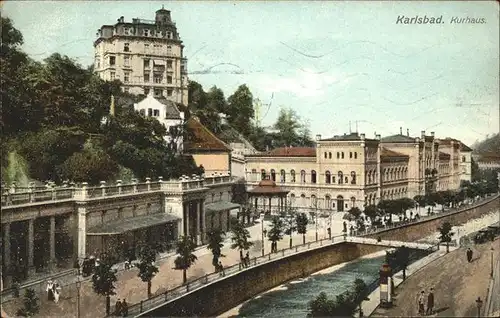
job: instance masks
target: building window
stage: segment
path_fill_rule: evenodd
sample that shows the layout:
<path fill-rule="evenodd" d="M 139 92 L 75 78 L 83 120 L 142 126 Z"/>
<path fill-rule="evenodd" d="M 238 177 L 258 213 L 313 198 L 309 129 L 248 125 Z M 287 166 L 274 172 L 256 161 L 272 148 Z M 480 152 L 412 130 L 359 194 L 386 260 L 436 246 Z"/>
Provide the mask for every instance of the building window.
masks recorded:
<path fill-rule="evenodd" d="M 160 111 L 158 109 L 154 109 L 153 112 L 153 116 L 155 117 L 159 117 L 160 115 Z"/>
<path fill-rule="evenodd" d="M 338 151 L 337 153 L 337 159 L 341 158 L 340 157 L 340 153 Z"/>
<path fill-rule="evenodd" d="M 354 152 L 354 159 L 357 159 L 357 152 Z"/>
<path fill-rule="evenodd" d="M 109 58 L 109 62 L 110 66 L 114 66 L 116 63 L 116 57 L 114 56 L 110 56 Z"/>
<path fill-rule="evenodd" d="M 338 196 L 337 197 L 337 206 L 338 212 L 343 212 L 344 210 L 344 201 L 342 196 L 340 195 Z"/>
<path fill-rule="evenodd" d="M 301 170 L 301 183 L 305 183 L 306 181 L 306 172 L 303 170 Z"/>
<path fill-rule="evenodd" d="M 330 209 L 331 207 L 331 197 L 329 195 L 325 195 L 325 208 Z"/>
<path fill-rule="evenodd" d="M 274 169 L 271 169 L 271 179 L 272 181 L 276 181 L 276 173 Z"/>
<path fill-rule="evenodd" d="M 123 34 L 125 35 L 129 35 L 129 28 L 123 28 Z M 126 44 L 128 44 L 127 42 Z"/>
<path fill-rule="evenodd" d="M 160 84 L 158 83 L 162 83 L 163 78 L 161 74 L 154 74 L 154 82 Z"/>
<path fill-rule="evenodd" d="M 291 193 L 293 194 L 290 194 L 290 203 L 293 205 L 295 202 L 295 194 Z"/>
<path fill-rule="evenodd" d="M 346 175 L 345 180 L 345 184 L 348 184 L 348 178 Z"/>
<path fill-rule="evenodd" d="M 144 89 L 144 95 L 148 95 L 150 92 L 150 88 L 146 87 Z"/>
<path fill-rule="evenodd" d="M 350 159 L 354 158 L 353 157 L 353 153 L 351 152 L 349 152 Z"/>
<path fill-rule="evenodd" d="M 130 52 L 129 43 L 124 43 L 124 52 Z"/>
<path fill-rule="evenodd" d="M 462 162 L 465 162 L 466 160 L 465 156 L 462 156 Z"/>
<path fill-rule="evenodd" d="M 327 152 L 324 152 L 324 158 L 327 159 Z"/>
<path fill-rule="evenodd" d="M 149 50 L 149 46 L 150 48 L 149 44 L 145 43 L 147 44 L 144 44 L 144 48 L 147 53 Z"/>
<path fill-rule="evenodd" d="M 148 69 L 150 66 L 150 59 L 144 59 L 143 61 L 143 65 L 145 69 Z"/>
<path fill-rule="evenodd" d="M 167 84 L 172 84 L 172 76 L 167 76 Z"/>
<path fill-rule="evenodd" d="M 342 171 L 339 171 L 338 174 L 338 182 L 339 184 L 343 184 L 343 180 L 344 180 Z"/>
<path fill-rule="evenodd" d="M 145 116 L 145 110 L 144 109 L 140 109 L 139 112 L 142 116 Z"/>
<path fill-rule="evenodd" d="M 126 83 L 130 81 L 130 72 L 124 72 L 124 82 Z"/>
<path fill-rule="evenodd" d="M 341 152 L 341 159 L 344 159 L 344 152 Z"/>
<path fill-rule="evenodd" d="M 285 183 L 286 181 L 286 175 L 285 170 L 281 170 L 280 173 L 280 179 L 281 183 Z"/>
<path fill-rule="evenodd" d="M 351 197 L 351 207 L 355 207 L 356 198 L 355 197 Z"/>
<path fill-rule="evenodd" d="M 168 69 L 172 69 L 173 68 L 173 64 L 172 60 L 167 60 L 167 67 Z"/>
<path fill-rule="evenodd" d="M 313 170 L 311 172 L 311 183 L 315 184 L 317 180 L 316 179 L 316 172 L 317 171 Z"/>
<path fill-rule="evenodd" d="M 130 57 L 128 56 L 124 56 L 124 64 L 125 66 L 129 66 L 130 64 Z"/>
<path fill-rule="evenodd" d="M 296 182 L 295 170 L 291 170 L 290 175 L 291 173 L 291 182 Z"/>
<path fill-rule="evenodd" d="M 173 89 L 169 88 L 168 90 L 167 88 L 167 96 L 172 96 L 173 94 Z"/>
<path fill-rule="evenodd" d="M 356 173 L 355 171 L 351 171 L 351 184 L 356 184 Z"/>
<path fill-rule="evenodd" d="M 129 93 L 129 88 L 127 87 L 125 87 L 123 91 L 125 92 L 123 93 Z"/>
<path fill-rule="evenodd" d="M 266 178 L 266 173 L 265 169 L 261 169 L 261 180 L 265 180 Z"/>
<path fill-rule="evenodd" d="M 326 184 L 330 184 L 331 182 L 331 173 L 328 171 L 326 171 L 325 174 L 325 182 Z"/>
<path fill-rule="evenodd" d="M 172 32 L 168 31 L 167 30 L 166 35 L 168 39 L 172 39 Z"/>
<path fill-rule="evenodd" d="M 144 73 L 143 78 L 144 76 L 144 82 L 150 82 L 150 74 L 148 73 Z"/>
<path fill-rule="evenodd" d="M 151 35 L 151 31 L 148 29 L 144 29 L 143 32 L 143 36 L 146 36 L 147 37 Z"/>
<path fill-rule="evenodd" d="M 171 54 L 172 52 L 172 48 L 169 44 L 167 47 L 167 54 Z"/>
<path fill-rule="evenodd" d="M 334 184 L 335 184 L 336 180 L 336 178 L 333 174 L 331 178 L 331 183 Z"/>
<path fill-rule="evenodd" d="M 161 38 L 163 35 L 162 31 L 157 31 L 156 36 Z"/>
<path fill-rule="evenodd" d="M 328 153 L 329 159 L 332 159 L 332 153 L 330 152 Z"/>
<path fill-rule="evenodd" d="M 148 108 L 147 113 L 150 118 L 152 115 L 152 109 L 150 108 Z"/>
<path fill-rule="evenodd" d="M 115 76 L 116 76 L 115 72 L 110 72 L 110 77 L 111 81 L 114 81 L 115 80 Z"/>
<path fill-rule="evenodd" d="M 155 97 L 161 97 L 163 93 L 163 90 L 161 89 L 154 89 L 154 93 Z"/>

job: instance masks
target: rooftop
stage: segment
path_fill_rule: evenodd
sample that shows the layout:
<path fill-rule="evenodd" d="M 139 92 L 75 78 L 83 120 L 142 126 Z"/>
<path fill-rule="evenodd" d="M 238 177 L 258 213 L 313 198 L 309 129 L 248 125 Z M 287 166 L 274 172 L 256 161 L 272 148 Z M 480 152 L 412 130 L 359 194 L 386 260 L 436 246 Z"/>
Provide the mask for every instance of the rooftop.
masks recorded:
<path fill-rule="evenodd" d="M 381 156 L 381 157 L 385 157 L 402 158 L 409 158 L 409 156 L 407 155 L 396 152 L 382 147 Z"/>
<path fill-rule="evenodd" d="M 260 182 L 258 186 L 248 191 L 247 192 L 247 193 L 257 195 L 261 194 L 276 195 L 286 195 L 289 191 L 277 186 L 275 182 L 271 180 L 267 177 L 267 178 L 261 181 Z"/>
<path fill-rule="evenodd" d="M 207 151 L 230 152 L 231 148 L 217 137 L 199 121 L 196 117 L 193 116 L 188 119 L 186 123 L 188 135 L 184 144 L 184 148 L 186 152 Z"/>
<path fill-rule="evenodd" d="M 316 157 L 316 148 L 312 147 L 280 147 L 282 148 L 277 148 L 270 151 L 265 152 L 258 154 L 252 155 L 248 155 L 248 157 Z"/>
<path fill-rule="evenodd" d="M 416 139 L 415 138 L 400 134 L 395 134 L 397 135 L 393 135 L 381 138 L 381 142 L 384 143 L 412 143 L 416 141 Z"/>
<path fill-rule="evenodd" d="M 361 135 L 363 134 L 358 134 L 357 132 L 353 132 L 353 133 L 341 135 L 336 135 L 330 138 L 324 139 L 319 140 L 321 141 L 360 141 L 362 140 Z M 376 139 L 372 139 L 364 138 L 364 140 L 374 140 Z"/>
<path fill-rule="evenodd" d="M 474 150 L 472 149 L 466 145 L 464 143 L 460 142 L 461 147 L 461 151 L 468 152 L 470 152 Z"/>

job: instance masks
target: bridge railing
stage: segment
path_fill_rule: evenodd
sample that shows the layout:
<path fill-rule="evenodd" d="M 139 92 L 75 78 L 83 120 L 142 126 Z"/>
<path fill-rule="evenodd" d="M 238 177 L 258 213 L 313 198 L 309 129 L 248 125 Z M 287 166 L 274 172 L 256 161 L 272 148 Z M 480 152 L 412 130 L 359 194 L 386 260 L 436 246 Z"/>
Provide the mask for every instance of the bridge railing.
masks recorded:
<path fill-rule="evenodd" d="M 320 240 L 303 244 L 280 250 L 276 253 L 268 253 L 263 256 L 256 257 L 251 259 L 247 267 L 246 267 L 241 263 L 236 264 L 224 268 L 223 272 L 213 272 L 192 280 L 185 284 L 159 294 L 132 305 L 129 308 L 129 316 L 133 316 L 152 309 L 178 297 L 182 296 L 189 292 L 202 287 L 205 285 L 219 280 L 226 276 L 231 275 L 262 264 L 284 258 L 297 253 L 316 248 L 330 244 L 335 244 L 345 242 L 343 235 L 338 235 L 331 238 L 327 238 Z"/>

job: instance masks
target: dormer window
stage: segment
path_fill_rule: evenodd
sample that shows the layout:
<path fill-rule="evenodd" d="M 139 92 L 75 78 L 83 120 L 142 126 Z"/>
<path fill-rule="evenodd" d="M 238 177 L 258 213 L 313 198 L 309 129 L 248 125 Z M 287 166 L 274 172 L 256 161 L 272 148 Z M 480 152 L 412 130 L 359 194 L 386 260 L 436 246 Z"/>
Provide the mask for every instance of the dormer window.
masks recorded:
<path fill-rule="evenodd" d="M 149 37 L 151 34 L 151 30 L 147 29 L 144 29 L 143 32 L 143 36 Z"/>
<path fill-rule="evenodd" d="M 162 31 L 157 31 L 156 36 L 161 38 L 163 35 Z"/>
<path fill-rule="evenodd" d="M 172 32 L 169 31 L 168 30 L 166 34 L 168 39 L 172 39 Z"/>
<path fill-rule="evenodd" d="M 130 52 L 129 43 L 124 43 L 124 52 Z"/>

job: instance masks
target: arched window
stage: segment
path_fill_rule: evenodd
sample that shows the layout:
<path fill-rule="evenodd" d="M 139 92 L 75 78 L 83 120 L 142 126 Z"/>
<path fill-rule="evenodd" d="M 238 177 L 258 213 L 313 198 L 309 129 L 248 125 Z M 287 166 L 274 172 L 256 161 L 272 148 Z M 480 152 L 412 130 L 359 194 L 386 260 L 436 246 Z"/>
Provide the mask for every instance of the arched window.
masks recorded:
<path fill-rule="evenodd" d="M 315 184 L 317 180 L 316 176 L 316 172 L 317 171 L 313 170 L 311 172 L 311 183 Z"/>
<path fill-rule="evenodd" d="M 341 158 L 340 157 L 340 153 L 338 151 L 337 153 L 337 159 Z"/>
<path fill-rule="evenodd" d="M 356 198 L 355 197 L 351 197 L 350 201 L 351 199 L 351 207 L 355 207 L 356 203 Z"/>
<path fill-rule="evenodd" d="M 351 152 L 349 152 L 349 156 L 351 160 L 353 157 L 353 153 Z"/>
<path fill-rule="evenodd" d="M 276 181 L 276 173 L 274 169 L 271 169 L 271 179 L 272 181 Z"/>
<path fill-rule="evenodd" d="M 290 203 L 293 205 L 295 202 L 295 194 L 291 193 L 293 194 L 290 194 Z"/>
<path fill-rule="evenodd" d="M 331 197 L 329 195 L 325 195 L 325 208 L 330 209 L 331 207 Z"/>
<path fill-rule="evenodd" d="M 318 206 L 318 201 L 315 195 L 311 195 L 310 200 L 310 206 L 314 208 L 317 208 Z"/>
<path fill-rule="evenodd" d="M 343 184 L 343 182 L 344 180 L 342 171 L 339 171 L 338 174 L 338 182 L 339 184 Z"/>
<path fill-rule="evenodd" d="M 306 172 L 303 170 L 302 169 L 300 173 L 301 175 L 301 183 L 305 183 L 306 181 Z"/>
<path fill-rule="evenodd" d="M 344 159 L 344 152 L 341 152 L 341 159 Z"/>
<path fill-rule="evenodd" d="M 254 180 L 256 181 L 258 180 L 258 176 L 257 171 L 256 169 L 252 169 L 251 172 L 250 180 Z"/>
<path fill-rule="evenodd" d="M 326 160 L 327 156 L 327 152 L 324 152 L 324 157 Z"/>
<path fill-rule="evenodd" d="M 326 171 L 325 174 L 325 182 L 326 184 L 330 184 L 331 182 L 331 175 L 329 171 Z"/>
<path fill-rule="evenodd" d="M 332 154 L 330 151 L 328 154 L 329 159 L 332 159 Z"/>
<path fill-rule="evenodd" d="M 354 152 L 354 159 L 357 159 L 357 152 Z"/>
<path fill-rule="evenodd" d="M 342 196 L 340 195 L 338 196 L 337 197 L 337 211 L 339 212 L 343 212 L 344 210 L 344 200 Z"/>
<path fill-rule="evenodd" d="M 282 169 L 280 172 L 280 179 L 281 183 L 285 183 L 286 181 L 286 175 L 285 170 Z"/>
<path fill-rule="evenodd" d="M 462 156 L 462 162 L 465 162 L 466 160 L 465 156 Z"/>
<path fill-rule="evenodd" d="M 292 183 L 296 182 L 295 170 L 292 169 L 290 172 L 291 176 L 291 182 L 294 182 Z"/>
<path fill-rule="evenodd" d="M 356 184 L 356 173 L 355 171 L 351 171 L 351 184 Z"/>
<path fill-rule="evenodd" d="M 365 173 L 365 176 L 366 184 L 369 184 L 367 185 L 371 184 L 371 175 L 369 171 Z"/>
<path fill-rule="evenodd" d="M 301 206 L 304 207 L 306 206 L 306 199 L 305 194 L 301 194 L 301 201 L 300 199 L 301 203 Z"/>
<path fill-rule="evenodd" d="M 266 170 L 265 169 L 261 169 L 261 180 L 265 180 L 266 178 Z"/>

